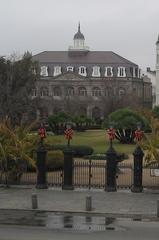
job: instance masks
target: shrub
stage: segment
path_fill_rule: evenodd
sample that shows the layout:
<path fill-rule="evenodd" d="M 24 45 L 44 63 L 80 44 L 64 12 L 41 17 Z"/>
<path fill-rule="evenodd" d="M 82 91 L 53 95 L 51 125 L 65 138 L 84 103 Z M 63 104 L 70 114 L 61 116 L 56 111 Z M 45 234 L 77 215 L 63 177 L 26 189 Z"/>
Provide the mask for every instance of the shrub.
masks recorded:
<path fill-rule="evenodd" d="M 47 156 L 47 170 L 50 171 L 55 169 L 59 169 L 63 168 L 64 162 L 64 155 L 62 151 L 60 150 L 56 150 L 52 151 L 48 151 Z"/>
<path fill-rule="evenodd" d="M 83 145 L 79 146 L 81 145 L 75 146 L 77 145 L 71 145 L 71 147 L 74 153 L 74 157 L 82 157 L 86 155 L 91 155 L 93 152 L 93 148 L 88 146 Z M 65 145 L 56 145 L 52 146 L 47 146 L 47 149 L 50 150 L 59 150 L 63 151 L 68 147 Z"/>

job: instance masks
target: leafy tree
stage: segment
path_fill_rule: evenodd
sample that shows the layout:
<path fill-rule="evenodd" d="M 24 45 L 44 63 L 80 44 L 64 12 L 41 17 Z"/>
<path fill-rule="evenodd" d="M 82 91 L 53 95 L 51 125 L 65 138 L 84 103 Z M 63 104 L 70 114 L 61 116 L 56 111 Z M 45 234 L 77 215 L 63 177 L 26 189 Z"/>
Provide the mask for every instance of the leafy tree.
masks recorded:
<path fill-rule="evenodd" d="M 59 113 L 52 115 L 51 114 L 48 118 L 48 121 L 49 125 L 54 133 L 57 134 L 61 133 L 61 131 L 63 132 L 67 121 L 71 120 L 70 119 L 69 115 L 63 112 L 59 112 Z"/>
<path fill-rule="evenodd" d="M 25 53 L 22 59 L 17 61 L 6 60 L 5 58 L 1 57 L 0 60 L 0 86 L 1 84 L 0 93 L 0 118 L 2 119 L 6 117 L 7 115 L 10 119 L 12 124 L 15 125 L 20 123 L 24 116 L 25 115 L 30 113 L 34 111 L 35 110 L 35 106 L 34 105 L 32 100 L 31 102 L 31 92 L 35 85 L 35 83 L 38 77 L 38 74 L 35 74 L 35 69 L 37 70 L 38 66 L 37 63 L 33 63 L 32 60 L 32 56 L 28 52 L 26 53 Z"/>
<path fill-rule="evenodd" d="M 122 108 L 124 109 L 120 109 L 114 112 L 109 115 L 107 120 L 105 120 L 103 126 L 108 127 L 110 123 L 114 123 L 116 130 L 116 139 L 118 139 L 121 143 L 125 143 L 130 144 L 128 143 L 133 143 L 134 139 L 134 131 L 136 130 L 138 122 L 139 123 L 140 123 L 142 128 L 146 127 L 148 125 L 148 121 L 143 117 L 142 118 L 139 114 L 132 110 L 128 108 Z"/>
<path fill-rule="evenodd" d="M 154 117 L 159 118 L 159 106 L 155 106 L 153 109 L 152 114 L 153 112 Z"/>

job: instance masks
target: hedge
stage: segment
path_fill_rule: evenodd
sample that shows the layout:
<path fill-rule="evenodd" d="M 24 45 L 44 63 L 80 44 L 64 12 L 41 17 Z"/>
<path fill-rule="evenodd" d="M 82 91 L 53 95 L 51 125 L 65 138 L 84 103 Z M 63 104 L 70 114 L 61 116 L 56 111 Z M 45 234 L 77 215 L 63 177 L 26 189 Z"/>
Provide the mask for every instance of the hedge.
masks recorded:
<path fill-rule="evenodd" d="M 71 150 L 72 148 L 74 157 L 84 157 L 84 156 L 93 154 L 93 150 L 94 151 L 92 147 L 84 145 L 80 145 L 76 146 L 77 145 L 71 145 Z M 59 150 L 63 151 L 68 147 L 65 145 L 54 145 L 52 148 L 52 150 Z"/>

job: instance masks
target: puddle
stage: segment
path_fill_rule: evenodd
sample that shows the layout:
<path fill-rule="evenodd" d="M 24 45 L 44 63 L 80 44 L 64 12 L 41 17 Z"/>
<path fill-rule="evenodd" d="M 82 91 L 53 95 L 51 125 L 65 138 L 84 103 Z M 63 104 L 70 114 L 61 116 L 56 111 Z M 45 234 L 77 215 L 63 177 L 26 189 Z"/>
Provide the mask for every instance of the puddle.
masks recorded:
<path fill-rule="evenodd" d="M 59 230 L 84 231 L 125 231 L 127 227 L 124 227 L 124 223 L 125 219 L 123 218 L 106 217 L 102 216 L 84 215 L 78 215 L 58 213 L 42 212 L 27 212 L 23 211 L 25 212 L 9 212 L 5 213 L 5 212 L 0 214 L 0 224 L 9 224 L 13 225 L 30 226 L 45 227 L 50 229 Z M 132 218 L 128 218 L 125 220 L 131 222 L 136 221 L 143 221 L 141 217 L 135 216 L 137 217 Z"/>

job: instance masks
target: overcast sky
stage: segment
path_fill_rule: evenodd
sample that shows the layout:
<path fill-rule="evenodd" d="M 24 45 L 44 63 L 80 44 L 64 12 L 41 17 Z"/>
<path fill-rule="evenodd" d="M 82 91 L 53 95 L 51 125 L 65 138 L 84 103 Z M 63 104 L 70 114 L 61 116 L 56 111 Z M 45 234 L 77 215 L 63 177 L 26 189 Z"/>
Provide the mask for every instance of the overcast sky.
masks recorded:
<path fill-rule="evenodd" d="M 67 50 L 69 45 L 72 45 L 73 37 L 77 30 L 77 26 L 79 21 L 81 22 L 81 31 L 84 35 L 86 44 L 90 47 L 90 50 L 98 50 L 113 51 L 134 62 L 143 68 L 149 66 L 154 69 L 155 67 L 155 44 L 159 31 L 159 0 L 0 0 L 0 55 L 7 55 L 16 52 L 20 54 L 27 50 L 35 54 L 47 50 Z"/>

